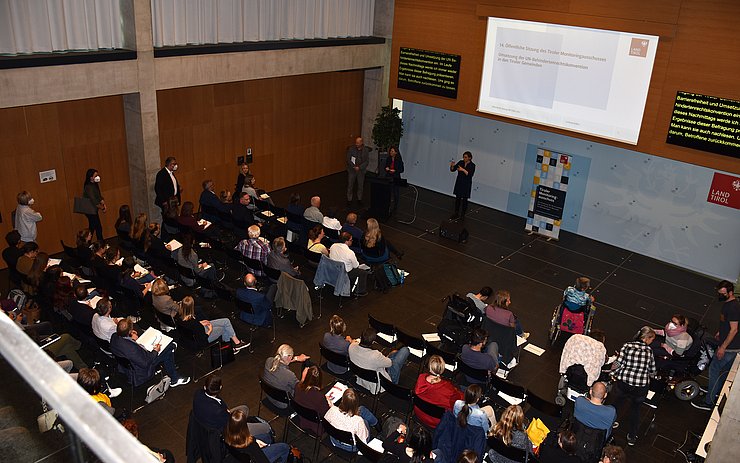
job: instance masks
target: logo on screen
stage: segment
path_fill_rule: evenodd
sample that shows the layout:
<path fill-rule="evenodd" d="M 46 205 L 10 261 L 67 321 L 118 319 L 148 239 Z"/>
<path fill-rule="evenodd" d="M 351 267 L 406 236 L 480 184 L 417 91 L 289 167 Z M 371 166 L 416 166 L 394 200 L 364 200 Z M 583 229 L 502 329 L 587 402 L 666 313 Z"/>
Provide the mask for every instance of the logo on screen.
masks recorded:
<path fill-rule="evenodd" d="M 647 51 L 649 43 L 649 40 L 640 38 L 632 38 L 629 53 L 630 57 L 631 56 L 647 57 Z"/>

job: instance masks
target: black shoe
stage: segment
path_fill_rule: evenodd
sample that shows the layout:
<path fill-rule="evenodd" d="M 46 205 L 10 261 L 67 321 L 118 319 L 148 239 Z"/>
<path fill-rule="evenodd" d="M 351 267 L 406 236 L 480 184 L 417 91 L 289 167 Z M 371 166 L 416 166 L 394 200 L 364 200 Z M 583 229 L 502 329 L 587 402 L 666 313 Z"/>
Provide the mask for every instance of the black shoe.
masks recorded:
<path fill-rule="evenodd" d="M 362 201 L 360 200 L 358 200 L 358 207 L 360 208 L 364 207 L 364 205 Z"/>
<path fill-rule="evenodd" d="M 628 446 L 633 446 L 635 445 L 637 441 L 637 437 L 629 434 L 627 434 L 627 442 Z"/>
<path fill-rule="evenodd" d="M 354 296 L 359 297 L 363 297 L 368 295 L 368 292 L 363 292 L 361 293 L 354 293 Z"/>
<path fill-rule="evenodd" d="M 402 251 L 400 251 L 396 253 L 397 258 L 400 260 L 402 260 L 403 256 L 404 256 L 404 252 Z"/>
<path fill-rule="evenodd" d="M 707 411 L 711 411 L 713 407 L 705 402 L 704 398 L 702 397 L 696 397 L 695 399 L 690 402 L 693 407 L 698 409 Z"/>

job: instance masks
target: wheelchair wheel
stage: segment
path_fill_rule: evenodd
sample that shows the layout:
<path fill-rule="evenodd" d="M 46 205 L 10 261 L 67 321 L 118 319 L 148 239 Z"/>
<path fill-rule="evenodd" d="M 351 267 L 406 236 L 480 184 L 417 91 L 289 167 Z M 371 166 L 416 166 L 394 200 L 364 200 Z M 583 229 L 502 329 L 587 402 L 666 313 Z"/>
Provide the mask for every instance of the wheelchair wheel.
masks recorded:
<path fill-rule="evenodd" d="M 559 336 L 560 332 L 560 327 L 558 322 L 559 318 L 560 310 L 560 305 L 555 310 L 551 322 L 551 326 L 549 332 L 549 337 L 548 335 L 550 345 L 553 347 Z"/>
<path fill-rule="evenodd" d="M 690 401 L 699 395 L 700 390 L 699 385 L 696 381 L 692 380 L 685 380 L 676 384 L 674 388 L 674 393 L 679 400 L 686 401 Z"/>

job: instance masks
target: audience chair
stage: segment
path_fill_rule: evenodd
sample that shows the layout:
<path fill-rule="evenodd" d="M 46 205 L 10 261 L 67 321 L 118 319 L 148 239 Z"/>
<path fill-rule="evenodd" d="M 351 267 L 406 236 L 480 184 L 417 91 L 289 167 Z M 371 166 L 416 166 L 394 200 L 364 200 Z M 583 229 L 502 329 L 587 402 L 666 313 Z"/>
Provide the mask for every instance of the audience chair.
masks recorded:
<path fill-rule="evenodd" d="M 442 407 L 428 402 L 414 394 L 412 400 L 413 407 L 417 408 L 426 414 L 434 418 L 441 420 L 446 410 Z M 429 428 L 416 418 L 415 420 L 417 424 L 424 427 L 428 429 L 434 434 L 434 429 Z M 414 411 L 414 417 L 416 416 Z"/>
<path fill-rule="evenodd" d="M 457 383 L 461 384 L 468 385 L 469 381 L 467 379 L 468 377 L 473 379 L 476 384 L 480 384 L 486 392 L 490 385 L 490 379 L 491 375 L 488 370 L 473 368 L 462 361 L 462 359 L 458 359 L 457 368 L 458 376 L 462 379 Z"/>
<path fill-rule="evenodd" d="M 496 395 L 492 398 L 494 402 L 499 408 L 504 409 L 511 405 L 521 404 L 525 401 L 527 396 L 525 387 L 523 387 L 501 379 L 494 375 L 491 378 L 490 386 L 496 391 Z"/>
<path fill-rule="evenodd" d="M 438 355 L 444 359 L 446 366 L 446 370 L 443 376 L 447 377 L 452 379 L 457 368 L 457 354 L 453 353 L 443 350 L 436 346 L 430 343 L 427 344 L 426 356 L 427 360 L 432 355 Z"/>
<path fill-rule="evenodd" d="M 510 461 L 518 463 L 537 462 L 537 458 L 531 455 L 526 451 L 518 448 L 505 445 L 501 440 L 495 437 L 489 437 L 487 440 L 487 445 L 492 451 Z"/>
<path fill-rule="evenodd" d="M 350 382 L 352 376 L 349 369 L 350 367 L 350 361 L 348 355 L 338 353 L 325 348 L 322 343 L 319 343 L 320 353 L 319 363 L 323 371 L 338 379 L 345 381 Z M 328 362 L 338 366 L 346 368 L 347 372 L 343 374 L 337 374 L 328 369 Z M 327 363 L 322 364 L 323 359 L 327 360 Z"/>
<path fill-rule="evenodd" d="M 372 448 L 366 443 L 360 439 L 356 439 L 355 443 L 358 450 L 362 455 L 362 456 L 368 460 L 372 463 L 380 463 L 381 461 L 384 463 L 395 463 L 399 461 L 398 457 L 386 451 L 384 452 L 379 452 Z"/>
<path fill-rule="evenodd" d="M 260 377 L 259 379 L 260 387 L 260 396 L 257 416 L 260 416 L 261 408 L 263 404 L 273 413 L 276 415 L 272 420 L 268 420 L 270 423 L 279 417 L 283 417 L 286 421 L 284 428 L 284 433 L 282 441 L 285 441 L 287 434 L 288 424 L 287 422 L 289 418 L 294 412 L 291 399 L 288 393 L 269 384 Z M 279 408 L 267 399 L 269 397 L 276 401 L 287 404 L 287 408 Z"/>
<path fill-rule="evenodd" d="M 312 455 L 312 460 L 317 460 L 318 456 L 318 445 L 324 435 L 323 428 L 323 417 L 319 416 L 318 412 L 313 409 L 305 407 L 293 400 L 292 406 L 296 414 L 291 416 L 287 421 L 304 435 L 308 436 L 314 440 L 314 447 Z M 302 428 L 297 419 L 299 417 L 316 424 L 320 432 L 318 434 L 309 429 Z"/>
<path fill-rule="evenodd" d="M 403 415 L 404 419 L 404 423 L 408 425 L 410 419 L 413 403 L 413 389 L 404 387 L 394 383 L 384 376 L 379 374 L 380 385 L 385 391 L 378 396 L 378 401 L 389 407 L 389 411 L 397 411 Z M 385 419 L 379 419 L 382 423 Z M 390 395 L 391 401 L 387 400 Z M 389 416 L 394 414 L 388 413 Z"/>
<path fill-rule="evenodd" d="M 220 338 L 210 343 L 204 330 L 192 330 L 189 326 L 177 321 L 177 329 L 179 336 L 180 344 L 194 351 L 197 358 L 202 358 L 205 352 L 209 352 L 215 347 L 218 351 L 218 357 L 219 361 L 216 365 L 212 365 L 212 369 L 193 381 L 196 382 L 219 370 L 223 367 L 222 348 L 222 342 Z M 195 365 L 192 366 L 195 370 Z"/>
<path fill-rule="evenodd" d="M 281 271 L 267 266 L 268 265 L 263 265 L 262 269 L 269 281 L 274 284 L 278 283 L 278 281 L 280 277 Z"/>
<path fill-rule="evenodd" d="M 389 348 L 393 348 L 397 340 L 396 333 L 396 328 L 392 324 L 379 321 L 371 315 L 368 315 L 369 326 L 375 329 L 377 333 L 376 343 L 377 342 L 384 347 Z"/>
<path fill-rule="evenodd" d="M 333 445 L 330 438 L 332 437 L 336 440 L 350 446 L 356 447 L 356 438 L 353 433 L 340 430 L 331 425 L 328 421 L 324 421 L 323 426 L 327 436 L 326 438 L 322 440 L 322 444 L 332 451 L 330 454 L 325 460 L 330 458 L 332 455 L 336 455 L 345 460 L 351 462 L 353 462 L 357 455 L 357 451 L 352 452 L 341 449 Z"/>
<path fill-rule="evenodd" d="M 358 366 L 350 360 L 350 372 L 357 378 L 353 378 L 353 386 L 356 390 L 364 395 L 368 395 L 372 397 L 372 404 L 371 411 L 375 411 L 377 402 L 377 398 L 380 388 L 379 373 L 373 370 L 366 369 Z M 358 378 L 370 383 L 370 388 L 364 387 L 358 384 L 356 380 Z"/>
<path fill-rule="evenodd" d="M 528 406 L 526 413 L 529 415 L 540 418 L 550 429 L 557 429 L 562 419 L 563 407 L 548 401 L 530 391 L 532 390 L 526 390 L 526 402 Z"/>
<path fill-rule="evenodd" d="M 399 328 L 396 328 L 396 335 L 399 342 L 409 348 L 410 354 L 408 358 L 408 362 L 416 362 L 418 365 L 418 372 L 420 372 L 424 357 L 425 357 L 427 349 L 427 343 L 423 338 L 414 336 Z"/>
<path fill-rule="evenodd" d="M 236 312 L 235 314 L 238 319 L 243 323 L 248 326 L 250 347 L 248 348 L 250 353 L 254 353 L 253 333 L 261 327 L 251 324 L 241 319 L 240 315 L 242 311 L 249 313 L 254 313 L 251 303 L 245 302 L 235 298 L 234 300 Z M 273 319 L 273 337 L 272 342 L 274 342 L 276 336 L 275 327 L 275 323 Z"/>

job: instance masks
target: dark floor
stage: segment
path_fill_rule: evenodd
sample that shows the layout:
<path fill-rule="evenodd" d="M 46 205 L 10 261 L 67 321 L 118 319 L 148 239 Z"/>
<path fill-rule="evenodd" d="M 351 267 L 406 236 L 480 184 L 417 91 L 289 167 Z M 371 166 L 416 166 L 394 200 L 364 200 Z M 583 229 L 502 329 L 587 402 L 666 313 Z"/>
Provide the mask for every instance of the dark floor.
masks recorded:
<path fill-rule="evenodd" d="M 291 316 L 276 321 L 277 341 L 271 345 L 272 331 L 258 331 L 255 336 L 256 353 L 241 352 L 234 363 L 223 368 L 224 386 L 223 398 L 229 406 L 245 403 L 256 413 L 259 396 L 258 376 L 266 360 L 281 343 L 290 343 L 298 352 L 318 357 L 318 344 L 332 313 L 338 313 L 346 320 L 351 335 L 357 336 L 366 325 L 368 313 L 413 333 L 432 333 L 443 309 L 443 298 L 453 292 L 465 293 L 485 285 L 511 290 L 513 309 L 531 335 L 530 342 L 548 350 L 540 357 L 523 351 L 520 364 L 508 378 L 544 397 L 554 398 L 558 376 L 559 351 L 548 346 L 547 335 L 553 308 L 561 299 L 562 290 L 582 274 L 592 278 L 598 308 L 594 326 L 606 330 L 608 351 L 615 351 L 643 325 L 661 326 L 676 312 L 696 318 L 715 330 L 718 319 L 718 306 L 713 304 L 714 280 L 610 245 L 564 232 L 557 242 L 526 234 L 523 219 L 473 204 L 465 222 L 471 237 L 465 245 L 440 238 L 435 232 L 440 222 L 451 215 L 452 198 L 419 188 L 418 202 L 414 203 L 415 192 L 410 188 L 403 190 L 401 206 L 395 218 L 382 225 L 383 234 L 406 253 L 398 266 L 411 273 L 404 285 L 393 289 L 386 295 L 376 292 L 357 300 L 344 300 L 340 310 L 333 295 L 324 299 L 323 316 L 301 329 Z M 685 461 L 676 450 L 685 439 L 687 431 L 702 432 L 709 415 L 667 394 L 660 404 L 653 427 L 648 428 L 652 412 L 644 406 L 642 430 L 637 446 L 628 449 L 629 461 L 652 462 Z M 202 381 L 169 392 L 165 399 L 148 406 L 134 415 L 140 426 L 142 442 L 155 447 L 170 448 L 180 462 L 185 461 L 185 436 L 193 392 L 202 385 Z M 346 210 L 344 197 L 345 176 L 337 174 L 273 193 L 276 204 L 285 204 L 292 191 L 300 192 L 306 202 L 311 195 L 318 194 L 323 198 L 322 209 L 338 206 L 342 218 Z M 0 369 L 9 379 L 0 404 L 28 405 L 29 428 L 34 427 L 37 401 L 14 393 L 24 387 L 23 382 L 10 373 L 4 362 Z M 198 376 L 206 371 L 207 361 L 178 352 L 178 367 L 184 372 Z M 45 435 L 41 445 L 50 452 L 67 444 L 63 438 Z M 410 387 L 415 379 L 415 371 L 404 371 L 402 382 Z M 624 426 L 616 430 L 617 445 L 626 445 Z M 310 453 L 313 444 L 304 439 L 294 444 Z M 45 461 L 69 461 L 68 453 L 62 453 Z M 224 304 L 213 312 L 227 314 L 233 310 Z M 281 435 L 283 420 L 277 420 L 273 423 Z M 235 271 L 228 274 L 233 285 L 237 276 Z M 123 395 L 117 405 L 124 406 L 128 399 Z M 273 416 L 263 407 L 262 415 L 268 419 Z M 411 221 L 415 209 L 414 224 L 400 223 Z"/>

